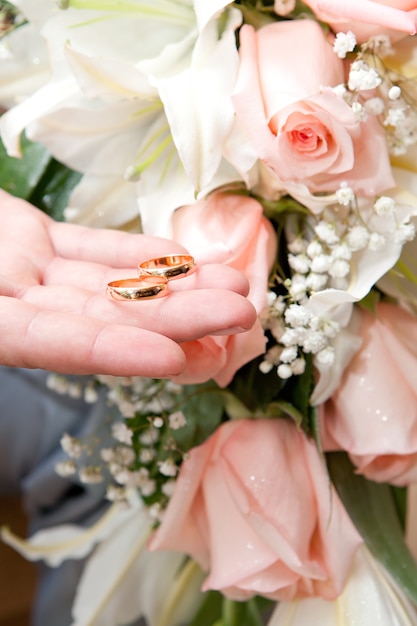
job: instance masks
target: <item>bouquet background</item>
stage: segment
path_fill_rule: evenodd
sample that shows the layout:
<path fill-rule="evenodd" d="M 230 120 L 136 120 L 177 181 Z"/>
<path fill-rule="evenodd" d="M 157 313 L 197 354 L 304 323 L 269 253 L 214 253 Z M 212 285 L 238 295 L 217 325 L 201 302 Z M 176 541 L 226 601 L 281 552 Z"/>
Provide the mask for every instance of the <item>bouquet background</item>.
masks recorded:
<path fill-rule="evenodd" d="M 89 485 L 103 480 L 111 506 L 90 530 L 66 526 L 41 531 L 24 543 L 4 528 L 2 538 L 32 559 L 44 558 L 51 566 L 91 553 L 73 606 L 73 624 L 128 624 L 143 615 L 152 626 L 168 624 L 260 624 L 267 614 L 270 626 L 314 624 L 416 624 L 417 566 L 406 545 L 407 492 L 417 480 L 417 375 L 415 239 L 417 118 L 415 92 L 417 7 L 415 2 L 331 2 L 247 2 L 155 0 L 36 2 L 1 2 L 3 30 L 0 99 L 5 110 L 0 125 L 4 148 L 0 185 L 58 218 L 100 228 L 118 228 L 173 238 L 192 254 L 199 265 L 220 261 L 244 272 L 250 283 L 249 297 L 259 315 L 252 330 L 229 337 L 212 336 L 182 345 L 188 360 L 188 369 L 172 381 L 99 377 L 81 382 L 50 375 L 49 388 L 93 401 L 104 387 L 109 407 L 100 429 L 81 441 L 64 432 L 61 443 L 69 458 L 56 471 Z"/>

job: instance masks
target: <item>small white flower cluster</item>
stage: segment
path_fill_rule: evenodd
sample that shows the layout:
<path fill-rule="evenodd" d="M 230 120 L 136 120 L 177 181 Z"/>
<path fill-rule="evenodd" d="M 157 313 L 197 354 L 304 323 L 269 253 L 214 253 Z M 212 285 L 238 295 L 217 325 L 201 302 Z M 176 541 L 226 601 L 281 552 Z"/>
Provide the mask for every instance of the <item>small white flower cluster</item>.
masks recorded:
<path fill-rule="evenodd" d="M 184 414 L 179 410 L 139 417 L 139 422 L 135 421 L 135 426 L 129 427 L 129 421 L 117 421 L 111 425 L 111 436 L 116 444 L 101 448 L 101 442 L 96 440 L 82 440 L 66 433 L 61 439 L 61 447 L 70 458 L 55 465 L 57 473 L 64 477 L 78 475 L 78 479 L 85 484 L 97 483 L 107 479 L 107 488 L 106 495 L 109 500 L 127 504 L 132 490 L 137 490 L 143 498 L 152 498 L 153 505 L 159 504 L 158 511 L 162 512 L 166 505 L 167 500 L 172 494 L 179 467 L 175 459 L 183 456 L 178 449 L 173 438 L 169 436 L 170 432 L 185 427 L 187 423 Z M 169 435 L 164 440 L 164 445 L 160 445 L 162 432 Z M 99 461 L 91 461 L 98 456 Z M 154 505 L 155 516 L 157 511 Z"/>
<path fill-rule="evenodd" d="M 313 354 L 315 361 L 330 368 L 334 361 L 334 350 L 331 343 L 339 331 L 339 325 L 334 321 L 313 314 L 305 305 L 297 303 L 291 303 L 285 310 L 281 324 L 274 324 L 272 333 L 280 345 L 276 345 L 269 349 L 260 365 L 261 372 L 267 373 L 277 366 L 278 377 L 285 380 L 293 376 L 302 374 L 305 370 L 306 365 L 305 354 Z M 273 304 L 272 310 L 276 310 Z"/>
<path fill-rule="evenodd" d="M 62 395 L 67 395 L 73 398 L 83 399 L 86 403 L 91 404 L 96 403 L 99 397 L 96 380 L 92 379 L 88 379 L 86 383 L 80 381 L 82 379 L 73 380 L 63 375 L 52 373 L 48 375 L 46 383 L 48 389 Z"/>
<path fill-rule="evenodd" d="M 413 97 L 407 97 L 407 86 L 409 82 L 406 77 L 399 76 L 387 70 L 382 58 L 393 52 L 387 36 L 371 39 L 360 46 L 356 58 L 351 64 L 347 84 L 338 85 L 334 88 L 335 92 L 349 104 L 359 121 L 366 121 L 369 115 L 376 116 L 385 128 L 388 147 L 391 153 L 395 156 L 404 154 L 410 146 L 417 142 L 417 114 Z M 352 32 L 338 34 L 334 43 L 334 50 L 337 55 L 342 58 L 355 49 L 356 41 Z"/>
<path fill-rule="evenodd" d="M 349 31 L 347 33 L 339 32 L 336 36 L 333 46 L 333 49 L 339 58 L 345 58 L 348 52 L 352 52 L 355 48 L 357 43 L 356 38 L 353 32 Z"/>
<path fill-rule="evenodd" d="M 103 474 L 100 466 L 96 464 L 84 464 L 79 467 L 82 458 L 89 458 L 93 453 L 94 447 L 87 440 L 83 441 L 65 432 L 60 441 L 61 448 L 70 458 L 66 460 L 58 462 L 55 466 L 56 473 L 62 477 L 68 477 L 77 474 L 81 482 L 85 484 L 92 484 L 102 482 L 103 478 Z"/>
<path fill-rule="evenodd" d="M 260 318 L 264 329 L 268 330 L 277 343 L 268 349 L 259 367 L 264 374 L 276 367 L 279 378 L 286 379 L 304 372 L 306 363 L 304 355 L 313 354 L 313 363 L 323 369 L 334 364 L 334 351 L 333 342 L 340 330 L 339 323 L 322 315 L 314 314 L 309 307 L 310 296 L 327 289 L 348 290 L 351 281 L 352 265 L 360 255 L 382 251 L 386 245 L 393 243 L 401 245 L 415 237 L 415 227 L 409 217 L 409 212 L 404 212 L 405 218 L 401 217 L 404 207 L 398 205 L 392 197 L 384 196 L 376 198 L 373 204 L 366 202 L 362 211 L 352 189 L 343 183 L 335 194 L 336 203 L 327 207 L 320 216 L 310 216 L 302 226 L 304 235 L 295 237 L 288 245 L 288 263 L 293 276 L 279 283 L 285 287 L 287 294 L 278 296 L 273 292 L 268 295 L 269 301 Z"/>
<path fill-rule="evenodd" d="M 146 413 L 166 411 L 171 410 L 175 403 L 178 395 L 182 387 L 168 380 L 157 380 L 146 378 L 136 377 L 126 378 L 107 376 L 98 376 L 97 380 L 107 388 L 107 400 L 110 405 L 117 406 L 122 416 L 126 418 L 131 418 L 137 413 Z"/>

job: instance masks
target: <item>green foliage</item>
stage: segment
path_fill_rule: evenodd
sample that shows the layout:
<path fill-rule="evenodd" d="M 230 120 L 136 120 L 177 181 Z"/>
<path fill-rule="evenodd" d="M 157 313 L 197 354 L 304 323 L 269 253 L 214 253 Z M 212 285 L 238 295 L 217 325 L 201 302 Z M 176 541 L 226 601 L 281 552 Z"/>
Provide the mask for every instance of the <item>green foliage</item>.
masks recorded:
<path fill-rule="evenodd" d="M 269 403 L 276 399 L 283 385 L 282 381 L 278 377 L 275 369 L 266 374 L 262 373 L 259 368 L 259 364 L 262 359 L 256 359 L 241 368 L 235 376 L 229 387 L 233 394 L 238 397 L 245 406 L 252 412 L 256 411 L 260 413 L 265 410 Z"/>
<path fill-rule="evenodd" d="M 316 417 L 314 408 L 310 404 L 310 399 L 315 383 L 313 362 L 311 354 L 305 354 L 306 367 L 302 375 L 294 376 L 287 380 L 281 395 L 281 399 L 289 405 L 293 406 L 295 411 L 301 416 L 301 426 L 306 433 L 314 436 L 316 428 Z"/>
<path fill-rule="evenodd" d="M 171 435 L 180 449 L 186 451 L 202 443 L 216 430 L 217 426 L 221 423 L 224 410 L 224 405 L 223 392 L 219 389 L 215 383 L 211 382 L 203 385 L 184 385 L 181 397 L 180 410 L 182 411 L 187 421 L 187 425 L 171 433 Z"/>
<path fill-rule="evenodd" d="M 270 612 L 275 603 L 264 598 L 259 597 L 255 597 L 243 602 L 236 602 L 225 597 L 219 592 L 215 591 L 206 592 L 202 605 L 188 626 L 263 626 L 265 622 L 264 618 L 266 614 Z"/>
<path fill-rule="evenodd" d="M 68 202 L 69 195 L 81 178 L 81 174 L 72 170 L 57 162 L 41 144 L 30 142 L 23 136 L 22 141 L 23 158 L 14 158 L 7 155 L 4 145 L 0 142 L 0 187 L 15 196 L 27 200 L 57 220 L 63 220 L 63 212 Z"/>
<path fill-rule="evenodd" d="M 356 473 L 354 467 L 345 453 L 338 452 L 326 454 L 329 472 L 332 480 L 353 522 L 372 553 L 385 567 L 394 579 L 413 602 L 417 603 L 417 564 L 409 551 L 404 539 L 402 520 L 399 514 L 399 505 L 402 500 L 402 516 L 404 512 L 404 492 L 395 495 L 390 485 L 371 481 Z"/>

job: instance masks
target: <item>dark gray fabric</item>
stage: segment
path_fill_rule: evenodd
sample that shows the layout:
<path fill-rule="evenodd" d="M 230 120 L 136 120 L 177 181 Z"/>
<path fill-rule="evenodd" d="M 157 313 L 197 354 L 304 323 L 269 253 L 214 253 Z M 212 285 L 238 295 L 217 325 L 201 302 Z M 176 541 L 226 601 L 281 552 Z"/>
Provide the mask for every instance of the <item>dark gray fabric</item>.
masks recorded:
<path fill-rule="evenodd" d="M 2 403 L 0 414 L 0 494 L 21 493 L 30 518 L 31 532 L 61 523 L 91 524 L 102 513 L 107 505 L 104 499 L 104 485 L 81 485 L 57 475 L 54 468 L 58 460 L 63 460 L 68 457 L 62 452 L 59 442 L 63 433 L 67 432 L 75 436 L 83 436 L 104 427 L 109 410 L 103 393 L 96 404 L 90 405 L 81 400 L 58 394 L 46 388 L 47 373 L 39 370 L 25 370 L 0 367 L 0 384 Z M 66 561 L 59 569 L 40 566 L 39 588 L 33 614 L 32 626 L 67 626 L 71 624 L 70 609 L 78 580 L 82 570 L 83 561 Z"/>

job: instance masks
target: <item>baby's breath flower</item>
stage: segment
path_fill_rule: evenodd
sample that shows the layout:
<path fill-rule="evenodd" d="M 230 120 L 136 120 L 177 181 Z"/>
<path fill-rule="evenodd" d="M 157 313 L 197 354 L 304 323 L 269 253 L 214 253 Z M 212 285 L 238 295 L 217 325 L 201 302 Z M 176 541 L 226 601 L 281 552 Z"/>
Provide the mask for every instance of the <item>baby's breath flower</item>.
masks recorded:
<path fill-rule="evenodd" d="M 310 272 L 306 279 L 307 286 L 312 292 L 316 292 L 321 290 L 325 288 L 328 282 L 328 278 L 326 274 L 321 274 L 313 272 Z"/>
<path fill-rule="evenodd" d="M 56 374 L 51 374 L 47 376 L 46 384 L 47 388 L 54 391 L 59 394 L 67 394 L 69 385 L 68 379 L 64 376 Z"/>
<path fill-rule="evenodd" d="M 76 474 L 77 468 L 75 461 L 71 459 L 72 460 L 67 460 L 59 462 L 55 465 L 55 470 L 58 475 L 62 477 L 66 477 Z"/>
<path fill-rule="evenodd" d="M 81 398 L 83 394 L 82 386 L 80 382 L 70 382 L 68 386 L 68 388 L 67 392 L 70 397 L 75 398 Z"/>
<path fill-rule="evenodd" d="M 287 309 L 284 314 L 285 320 L 289 325 L 293 327 L 306 326 L 310 321 L 312 315 L 310 310 L 305 307 L 301 305 L 295 304 L 291 304 Z"/>
<path fill-rule="evenodd" d="M 339 32 L 337 34 L 333 44 L 333 49 L 339 58 L 345 58 L 347 53 L 353 51 L 356 45 L 356 38 L 353 32 L 349 31 L 347 33 Z"/>
<path fill-rule="evenodd" d="M 130 445 L 132 444 L 133 432 L 124 422 L 118 422 L 112 426 L 112 436 L 118 441 L 125 444 Z"/>
<path fill-rule="evenodd" d="M 315 354 L 315 359 L 319 364 L 324 366 L 329 367 L 333 364 L 335 359 L 335 354 L 333 346 L 327 346 Z"/>
<path fill-rule="evenodd" d="M 306 247 L 306 242 L 301 237 L 297 237 L 292 241 L 287 244 L 288 251 L 292 254 L 295 255 L 299 254 L 304 252 Z"/>
<path fill-rule="evenodd" d="M 177 475 L 178 471 L 178 467 L 175 463 L 172 458 L 168 458 L 163 461 L 159 461 L 158 464 L 159 471 L 162 475 L 167 476 L 173 477 Z"/>
<path fill-rule="evenodd" d="M 103 476 L 101 468 L 98 466 L 85 466 L 79 469 L 79 477 L 81 482 L 85 484 L 94 484 L 99 483 L 103 481 Z"/>
<path fill-rule="evenodd" d="M 152 448 L 142 448 L 140 451 L 139 455 L 139 459 L 141 463 L 147 464 L 151 462 L 152 462 L 155 457 L 156 453 Z"/>
<path fill-rule="evenodd" d="M 153 418 L 152 423 L 155 428 L 162 428 L 164 425 L 164 421 L 162 417 L 158 416 L 158 417 Z"/>
<path fill-rule="evenodd" d="M 415 225 L 412 223 L 403 223 L 399 224 L 394 234 L 394 241 L 400 245 L 404 245 L 408 241 L 414 240 L 415 234 Z"/>
<path fill-rule="evenodd" d="M 367 113 L 362 104 L 356 101 L 352 103 L 351 107 L 354 114 L 357 120 L 361 122 L 366 121 L 367 117 Z"/>
<path fill-rule="evenodd" d="M 114 453 L 116 461 L 122 465 L 127 466 L 131 465 L 135 459 L 135 453 L 132 448 L 125 445 L 119 445 L 114 448 Z"/>
<path fill-rule="evenodd" d="M 150 446 L 157 442 L 159 438 L 159 430 L 153 427 L 151 427 L 146 430 L 140 435 L 140 442 L 144 445 L 150 445 Z"/>
<path fill-rule="evenodd" d="M 304 274 L 308 272 L 310 268 L 310 261 L 307 255 L 303 254 L 293 255 L 292 254 L 288 255 L 288 262 L 291 268 L 297 273 Z"/>
<path fill-rule="evenodd" d="M 342 278 L 347 276 L 350 272 L 350 266 L 348 262 L 342 259 L 336 259 L 332 264 L 328 271 L 329 275 L 335 278 Z"/>
<path fill-rule="evenodd" d="M 102 448 L 100 451 L 100 456 L 104 462 L 109 463 L 115 460 L 115 453 L 113 448 Z"/>
<path fill-rule="evenodd" d="M 369 240 L 369 233 L 368 229 L 363 226 L 356 225 L 351 228 L 347 234 L 345 242 L 353 251 L 364 249 L 367 245 Z"/>
<path fill-rule="evenodd" d="M 351 187 L 348 186 L 347 183 L 341 183 L 340 188 L 336 192 L 336 197 L 339 204 L 343 206 L 348 206 L 353 203 L 355 199 L 355 195 Z"/>
<path fill-rule="evenodd" d="M 93 404 L 97 402 L 98 398 L 98 393 L 96 388 L 92 385 L 87 385 L 84 390 L 83 397 L 84 401 L 88 404 Z"/>
<path fill-rule="evenodd" d="M 299 375 L 303 374 L 305 370 L 306 362 L 304 358 L 298 357 L 300 358 L 295 359 L 291 364 L 291 369 L 293 374 L 295 375 Z"/>
<path fill-rule="evenodd" d="M 352 252 L 347 243 L 343 241 L 338 245 L 332 248 L 332 257 L 335 259 L 342 259 L 346 261 L 350 260 L 352 256 Z"/>
<path fill-rule="evenodd" d="M 161 489 L 162 493 L 168 497 L 172 496 L 174 492 L 176 484 L 176 480 L 168 480 L 162 485 Z"/>
<path fill-rule="evenodd" d="M 334 87 L 333 88 L 334 93 L 340 97 L 343 98 L 347 92 L 346 86 L 342 83 L 338 85 L 337 85 Z"/>
<path fill-rule="evenodd" d="M 274 363 L 269 361 L 266 359 L 264 359 L 259 365 L 259 370 L 264 374 L 268 374 L 273 368 L 275 364 Z"/>
<path fill-rule="evenodd" d="M 405 109 L 399 107 L 395 108 L 391 107 L 388 112 L 384 121 L 384 125 L 387 126 L 397 127 L 398 126 L 405 121 L 406 116 L 405 115 Z"/>
<path fill-rule="evenodd" d="M 182 411 L 177 411 L 171 414 L 170 414 L 168 419 L 169 423 L 169 427 L 173 430 L 177 430 L 185 426 L 187 423 L 186 419 Z"/>
<path fill-rule="evenodd" d="M 327 340 L 323 332 L 319 331 L 311 331 L 307 332 L 302 343 L 303 350 L 307 353 L 311 353 L 315 354 L 327 346 Z"/>
<path fill-rule="evenodd" d="M 339 238 L 336 233 L 334 225 L 328 222 L 324 221 L 320 221 L 315 227 L 315 232 L 320 239 L 324 242 L 329 245 L 337 244 L 339 242 Z"/>
<path fill-rule="evenodd" d="M 153 479 L 148 478 L 147 480 L 142 482 L 142 483 L 139 487 L 141 493 L 144 497 L 148 497 L 152 495 L 156 492 L 156 481 Z"/>
<path fill-rule="evenodd" d="M 298 355 L 298 351 L 296 347 L 297 346 L 290 346 L 285 348 L 284 348 L 280 356 L 280 360 L 284 363 L 290 363 L 296 359 Z"/>
<path fill-rule="evenodd" d="M 156 521 L 161 522 L 163 518 L 164 512 L 162 505 L 158 502 L 156 502 L 152 504 L 152 505 L 148 507 L 148 512 L 151 518 L 155 520 Z"/>
<path fill-rule="evenodd" d="M 365 103 L 365 109 L 369 114 L 377 116 L 382 114 L 383 113 L 385 109 L 385 105 L 383 100 L 379 97 L 375 97 L 368 99 Z"/>
<path fill-rule="evenodd" d="M 60 444 L 63 450 L 63 451 L 67 453 L 69 457 L 74 458 L 72 459 L 80 458 L 83 450 L 83 447 L 79 439 L 69 435 L 70 434 L 65 433 L 60 440 Z"/>
<path fill-rule="evenodd" d="M 328 273 L 332 265 L 333 261 L 332 257 L 330 255 L 322 254 L 318 255 L 312 259 L 311 266 L 311 270 L 316 273 Z"/>
<path fill-rule="evenodd" d="M 107 487 L 106 493 L 106 497 L 109 501 L 114 502 L 123 502 L 127 500 L 128 492 L 126 488 L 122 486 L 117 486 L 112 484 Z"/>
<path fill-rule="evenodd" d="M 316 240 L 312 240 L 308 246 L 306 251 L 308 256 L 311 258 L 313 258 L 323 253 L 323 248 L 322 244 L 318 241 Z"/>
<path fill-rule="evenodd" d="M 386 243 L 386 238 L 381 234 L 376 232 L 372 232 L 370 236 L 368 246 L 369 249 L 373 251 L 378 251 L 382 249 L 385 245 Z"/>
<path fill-rule="evenodd" d="M 285 380 L 286 379 L 291 378 L 293 374 L 293 371 L 290 365 L 286 364 L 283 363 L 278 366 L 277 371 L 278 377 Z"/>
<path fill-rule="evenodd" d="M 374 206 L 375 213 L 380 216 L 389 216 L 394 214 L 395 210 L 395 202 L 393 198 L 388 196 L 381 196 L 375 201 Z"/>
<path fill-rule="evenodd" d="M 306 277 L 299 274 L 295 274 L 288 285 L 288 292 L 292 299 L 297 302 L 302 301 L 306 294 L 307 288 Z"/>
<path fill-rule="evenodd" d="M 351 91 L 364 91 L 377 88 L 381 84 L 382 80 L 377 71 L 371 67 L 363 60 L 357 60 L 352 63 L 349 74 L 348 82 L 348 86 Z"/>
<path fill-rule="evenodd" d="M 402 92 L 400 87 L 398 85 L 394 85 L 389 89 L 388 94 L 388 96 L 390 100 L 398 100 L 401 96 Z"/>

